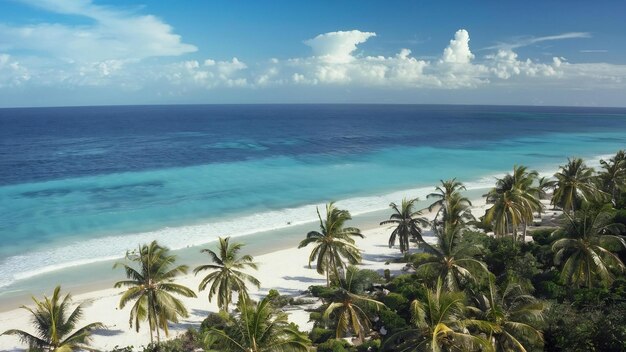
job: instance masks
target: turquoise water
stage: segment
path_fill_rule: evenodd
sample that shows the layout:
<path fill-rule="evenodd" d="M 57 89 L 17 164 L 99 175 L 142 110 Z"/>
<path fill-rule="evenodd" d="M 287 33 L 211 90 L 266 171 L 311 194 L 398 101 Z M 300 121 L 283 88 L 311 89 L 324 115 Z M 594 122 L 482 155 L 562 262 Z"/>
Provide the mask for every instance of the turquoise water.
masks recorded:
<path fill-rule="evenodd" d="M 261 231 L 288 233 L 288 227 L 306 223 L 315 218 L 315 205 L 335 200 L 356 215 L 381 210 L 405 195 L 425 197 L 439 180 L 456 177 L 472 188 L 491 187 L 494 176 L 509 171 L 514 164 L 523 164 L 545 173 L 552 173 L 572 155 L 593 159 L 623 149 L 626 144 L 626 110 L 611 110 L 504 107 L 321 106 L 266 107 L 232 107 L 152 108 L 117 110 L 113 108 L 66 110 L 0 111 L 0 122 L 14 131 L 1 133 L 0 174 L 0 278 L 1 294 L 33 289 L 33 279 L 72 272 L 72 281 L 89 274 L 71 269 L 121 257 L 129 249 L 154 239 L 175 249 L 204 244 L 222 235 L 240 236 Z M 25 124 L 49 127 L 35 132 Z M 87 117 L 91 127 L 79 128 Z M 266 234 L 268 244 L 279 239 Z"/>

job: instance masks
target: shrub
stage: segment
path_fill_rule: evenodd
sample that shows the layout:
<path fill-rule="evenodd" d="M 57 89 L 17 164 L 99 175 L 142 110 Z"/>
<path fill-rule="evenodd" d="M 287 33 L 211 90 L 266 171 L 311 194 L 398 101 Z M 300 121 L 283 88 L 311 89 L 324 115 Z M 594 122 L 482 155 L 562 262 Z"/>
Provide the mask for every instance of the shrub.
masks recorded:
<path fill-rule="evenodd" d="M 327 298 L 332 297 L 336 290 L 336 288 L 323 286 L 319 285 L 309 286 L 309 290 L 312 296 L 320 298 Z"/>
<path fill-rule="evenodd" d="M 223 330 L 226 326 L 230 320 L 230 316 L 224 312 L 217 313 L 209 313 L 207 317 L 202 322 L 200 328 L 200 332 L 207 332 L 210 328 L 214 328 L 219 330 Z"/>
<path fill-rule="evenodd" d="M 380 351 L 381 341 L 377 339 L 372 339 L 374 340 L 368 340 L 366 341 L 362 344 L 356 347 L 356 351 L 359 352 L 376 352 Z"/>
<path fill-rule="evenodd" d="M 409 300 L 400 294 L 394 293 L 390 293 L 382 298 L 382 302 L 390 309 L 396 311 L 401 311 L 406 309 L 408 304 Z"/>
<path fill-rule="evenodd" d="M 385 309 L 378 312 L 379 319 L 374 326 L 378 329 L 384 327 L 387 332 L 384 336 L 390 336 L 409 327 L 405 319 L 397 313 L 390 310 Z M 411 316 L 410 315 L 407 311 L 407 315 Z"/>
<path fill-rule="evenodd" d="M 319 327 L 314 327 L 309 334 L 309 337 L 311 341 L 315 344 L 319 344 L 325 342 L 331 338 L 335 337 L 335 331 L 332 330 Z"/>
<path fill-rule="evenodd" d="M 351 352 L 357 350 L 347 342 L 344 340 L 330 339 L 325 342 L 321 344 L 319 344 L 317 348 L 317 352 Z"/>
<path fill-rule="evenodd" d="M 539 245 L 550 245 L 553 241 L 552 234 L 555 230 L 555 228 L 544 228 L 542 229 L 538 229 L 531 232 L 530 233 L 533 239 L 533 242 L 537 243 Z"/>

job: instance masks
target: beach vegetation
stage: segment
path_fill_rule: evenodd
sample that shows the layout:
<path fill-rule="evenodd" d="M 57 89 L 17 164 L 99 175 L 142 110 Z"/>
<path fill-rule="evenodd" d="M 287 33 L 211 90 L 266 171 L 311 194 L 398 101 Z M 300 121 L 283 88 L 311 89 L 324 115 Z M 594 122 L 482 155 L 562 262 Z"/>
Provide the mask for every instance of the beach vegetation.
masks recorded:
<path fill-rule="evenodd" d="M 123 309 L 126 305 L 134 301 L 130 314 L 129 324 L 139 331 L 141 321 L 147 321 L 150 331 L 151 342 L 154 342 L 153 332 L 156 332 L 157 342 L 160 341 L 160 330 L 164 331 L 166 337 L 169 333 L 168 322 L 178 323 L 180 317 L 188 317 L 188 312 L 182 301 L 174 295 L 179 295 L 185 297 L 196 297 L 194 291 L 182 285 L 175 283 L 173 279 L 182 274 L 186 274 L 188 269 L 187 265 L 176 265 L 176 256 L 170 254 L 167 247 L 161 246 L 154 240 L 149 244 L 141 245 L 136 251 L 126 253 L 126 262 L 117 262 L 114 267 L 122 267 L 128 280 L 119 281 L 113 286 L 117 288 L 124 287 L 128 289 L 120 296 L 119 308 Z"/>
<path fill-rule="evenodd" d="M 415 209 L 416 204 L 419 200 L 418 198 L 410 199 L 405 198 L 399 206 L 392 202 L 390 205 L 394 212 L 389 219 L 380 223 L 381 226 L 385 225 L 389 225 L 393 227 L 388 244 L 390 248 L 394 246 L 397 238 L 401 253 L 407 253 L 409 249 L 409 240 L 410 238 L 423 244 L 422 232 L 422 228 L 428 226 L 429 222 L 426 218 L 421 216 L 421 211 Z"/>
<path fill-rule="evenodd" d="M 213 327 L 207 331 L 205 340 L 209 348 L 219 351 L 233 352 L 308 352 L 311 346 L 311 342 L 305 333 L 300 331 L 296 325 L 288 322 L 287 314 L 278 310 L 273 306 L 270 298 L 266 297 L 256 304 L 244 296 L 239 296 L 237 307 L 238 315 L 233 317 L 229 324 L 220 329 Z"/>
<path fill-rule="evenodd" d="M 29 350 L 36 351 L 59 352 L 88 350 L 92 332 L 99 329 L 105 329 L 104 325 L 99 322 L 91 323 L 81 327 L 77 328 L 79 322 L 83 316 L 84 304 L 80 304 L 73 309 L 71 308 L 72 298 L 71 294 L 61 295 L 61 286 L 56 286 L 51 297 L 44 296 L 43 301 L 33 297 L 34 307 L 21 306 L 21 308 L 31 313 L 32 325 L 36 332 L 32 334 L 23 330 L 13 329 L 5 331 L 1 335 L 15 335 L 24 343 L 28 344 Z"/>
<path fill-rule="evenodd" d="M 347 210 L 343 210 L 336 208 L 333 202 L 326 204 L 326 215 L 323 220 L 318 208 L 317 212 L 320 230 L 308 232 L 306 238 L 300 242 L 298 248 L 302 248 L 314 243 L 313 249 L 310 254 L 308 263 L 310 268 L 312 262 L 316 262 L 316 269 L 319 274 L 326 274 L 327 286 L 330 286 L 330 277 L 331 271 L 337 279 L 343 276 L 341 274 L 347 265 L 344 260 L 349 264 L 358 264 L 361 260 L 361 253 L 355 244 L 354 237 L 363 237 L 358 228 L 352 227 L 345 227 L 346 222 L 351 220 L 351 215 Z"/>
<path fill-rule="evenodd" d="M 210 302 L 217 295 L 217 305 L 223 311 L 227 312 L 232 299 L 233 292 L 244 298 L 248 299 L 248 287 L 246 283 L 253 285 L 259 289 L 261 283 L 253 276 L 244 272 L 245 269 L 257 269 L 257 265 L 254 261 L 252 255 L 240 255 L 239 253 L 244 245 L 243 243 L 230 243 L 230 237 L 223 238 L 219 237 L 218 252 L 208 249 L 203 249 L 202 252 L 207 254 L 213 262 L 196 267 L 193 271 L 195 275 L 206 270 L 210 272 L 201 280 L 198 290 L 202 291 L 209 287 L 209 293 L 208 298 Z"/>

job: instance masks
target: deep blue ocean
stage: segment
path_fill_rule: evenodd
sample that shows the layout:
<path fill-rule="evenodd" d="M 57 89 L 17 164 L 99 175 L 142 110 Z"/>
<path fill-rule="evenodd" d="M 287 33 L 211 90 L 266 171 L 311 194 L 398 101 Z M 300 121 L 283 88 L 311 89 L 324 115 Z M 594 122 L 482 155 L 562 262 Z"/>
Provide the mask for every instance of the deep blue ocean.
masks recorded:
<path fill-rule="evenodd" d="M 155 239 L 175 249 L 206 243 L 221 235 L 240 235 L 314 220 L 314 205 L 337 199 L 354 214 L 387 208 L 389 200 L 406 193 L 422 195 L 430 192 L 439 179 L 456 177 L 473 188 L 492 186 L 494 176 L 508 171 L 517 163 L 551 174 L 572 155 L 588 158 L 591 164 L 601 156 L 626 148 L 626 109 L 595 108 L 469 106 L 381 105 L 195 105 L 191 106 L 146 106 L 0 109 L 0 286 L 10 287 L 29 277 L 58 269 L 123 256 L 126 250 Z"/>

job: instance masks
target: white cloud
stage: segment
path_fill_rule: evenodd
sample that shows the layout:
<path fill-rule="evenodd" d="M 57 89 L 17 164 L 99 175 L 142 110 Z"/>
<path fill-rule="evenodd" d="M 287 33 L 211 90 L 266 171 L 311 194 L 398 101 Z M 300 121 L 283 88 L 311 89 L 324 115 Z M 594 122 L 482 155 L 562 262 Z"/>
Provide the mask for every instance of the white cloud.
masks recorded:
<path fill-rule="evenodd" d="M 552 41 L 568 39 L 572 39 L 591 38 L 591 34 L 587 32 L 569 32 L 560 34 L 538 37 L 531 36 L 519 38 L 509 43 L 500 43 L 496 45 L 484 48 L 485 49 L 497 49 L 510 50 L 515 49 L 521 47 L 532 45 L 538 43 L 548 41 Z"/>
<path fill-rule="evenodd" d="M 181 42 L 181 37 L 173 32 L 173 28 L 153 15 L 141 15 L 108 7 L 95 5 L 90 0 L 25 0 L 24 2 L 59 14 L 77 16 L 92 20 L 93 24 L 71 25 L 55 23 L 43 23 L 19 26 L 0 25 L 0 50 L 28 50 L 42 56 L 50 56 L 68 63 L 81 62 L 99 62 L 109 60 L 137 60 L 149 57 L 162 56 L 176 56 L 196 51 L 195 46 Z"/>
<path fill-rule="evenodd" d="M 377 36 L 372 32 L 363 32 L 356 30 L 350 31 L 338 31 L 321 34 L 312 39 L 304 41 L 305 44 L 311 47 L 315 56 L 321 60 L 328 63 L 347 63 L 354 60 L 352 54 L 356 49 L 358 44 L 364 43 L 371 37 Z"/>
<path fill-rule="evenodd" d="M 28 69 L 23 66 L 17 61 L 13 60 L 11 56 L 7 54 L 0 54 L 0 88 L 7 87 L 12 87 L 19 86 L 24 83 L 30 80 L 31 76 Z"/>
<path fill-rule="evenodd" d="M 469 44 L 470 39 L 469 34 L 466 29 L 459 29 L 455 34 L 455 38 L 451 40 L 449 46 L 445 48 L 443 54 L 442 61 L 446 63 L 457 63 L 461 64 L 468 63 L 474 58 L 474 54 L 470 51 Z"/>

